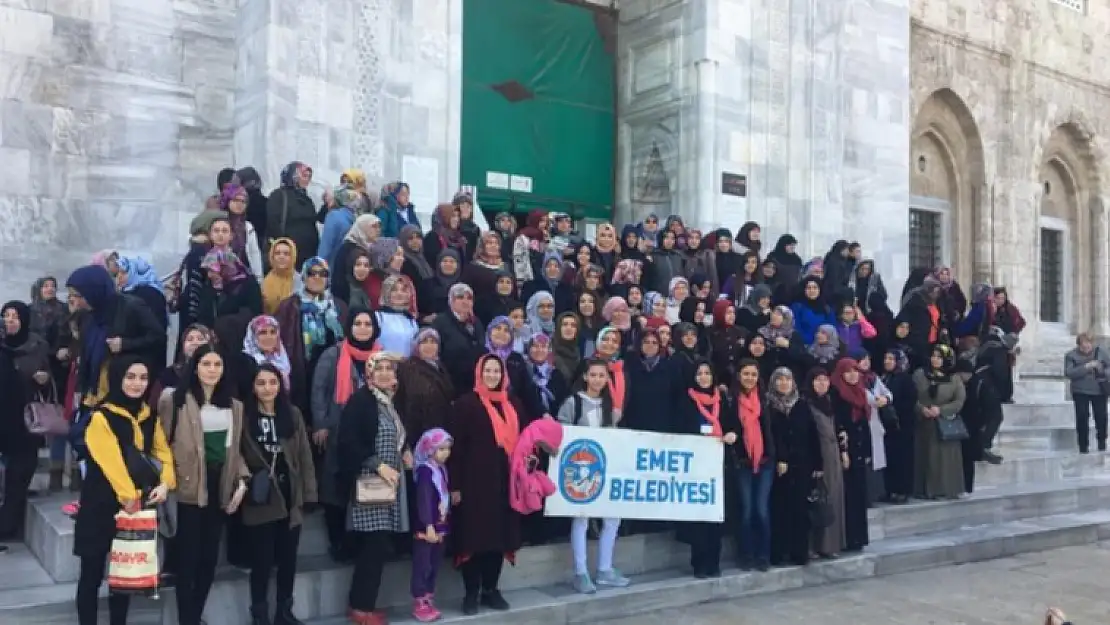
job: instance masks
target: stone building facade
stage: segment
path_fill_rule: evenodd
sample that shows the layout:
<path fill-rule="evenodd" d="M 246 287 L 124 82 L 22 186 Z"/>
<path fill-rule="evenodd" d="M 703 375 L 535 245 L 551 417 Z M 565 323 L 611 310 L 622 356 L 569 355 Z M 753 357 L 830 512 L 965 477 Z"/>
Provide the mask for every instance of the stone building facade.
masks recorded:
<path fill-rule="evenodd" d="M 793 231 L 805 253 L 820 254 L 836 238 L 860 240 L 895 293 L 912 264 L 927 259 L 951 263 L 964 284 L 983 278 L 1006 286 L 1031 321 L 1030 339 L 1062 340 L 1082 328 L 1110 336 L 1110 263 L 1105 202 L 1107 113 L 1108 7 L 1075 0 L 576 0 L 618 10 L 617 221 L 673 211 L 702 227 L 760 221 L 768 239 Z M 464 0 L 0 0 L 0 291 L 23 298 L 32 279 L 48 271 L 63 274 L 108 244 L 149 257 L 168 273 L 184 248 L 186 226 L 214 185 L 215 172 L 230 164 L 256 166 L 271 187 L 284 163 L 297 158 L 313 165 L 320 184 L 334 184 L 345 166 L 361 166 L 375 184 L 402 177 L 413 184 L 417 207 L 425 211 L 467 181 L 459 180 L 462 15 Z M 722 194 L 722 173 L 746 176 L 746 197 Z"/>

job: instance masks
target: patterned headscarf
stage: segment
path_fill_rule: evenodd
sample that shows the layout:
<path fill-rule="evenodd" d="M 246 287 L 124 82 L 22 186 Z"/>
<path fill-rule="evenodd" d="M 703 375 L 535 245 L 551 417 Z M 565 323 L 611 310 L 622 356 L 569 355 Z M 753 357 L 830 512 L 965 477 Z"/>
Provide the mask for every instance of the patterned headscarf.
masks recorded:
<path fill-rule="evenodd" d="M 297 193 L 307 196 L 307 191 L 298 184 L 298 179 L 302 171 L 306 170 L 311 174 L 312 168 L 299 161 L 292 161 L 283 168 L 280 175 L 280 187 L 292 190 Z"/>
<path fill-rule="evenodd" d="M 370 244 L 369 251 L 369 257 L 374 268 L 388 273 L 400 273 L 392 270 L 389 266 L 391 260 L 396 253 L 400 245 L 397 239 L 389 237 L 384 237 L 376 240 Z"/>
<path fill-rule="evenodd" d="M 411 354 L 410 358 L 419 358 L 423 359 L 419 354 L 419 345 L 429 339 L 433 339 L 439 345 L 443 345 L 439 333 L 434 328 L 426 327 L 418 331 L 414 336 L 412 344 Z M 437 353 L 437 358 L 433 361 L 424 360 L 429 363 L 438 367 L 440 361 Z"/>
<path fill-rule="evenodd" d="M 388 208 L 397 211 L 402 211 L 412 207 L 411 201 L 407 206 L 400 206 L 397 197 L 402 190 L 410 189 L 406 182 L 396 181 L 383 185 L 381 189 L 379 201 L 379 206 L 383 208 Z"/>
<path fill-rule="evenodd" d="M 808 347 L 809 353 L 819 360 L 828 362 L 836 358 L 840 349 L 840 341 L 838 332 L 835 326 L 828 324 L 822 324 L 817 328 L 817 333 L 827 335 L 828 341 L 823 344 L 818 343 L 815 334 L 814 343 Z"/>
<path fill-rule="evenodd" d="M 227 218 L 232 231 L 231 249 L 242 258 L 246 258 L 247 251 L 247 217 L 246 212 L 249 195 L 246 189 L 238 183 L 237 177 L 233 182 L 227 185 L 221 193 L 219 201 L 221 209 L 227 213 Z M 232 212 L 230 208 L 231 202 L 241 196 L 244 202 L 242 212 L 236 213 Z"/>
<path fill-rule="evenodd" d="M 544 303 L 548 303 L 554 306 L 555 302 L 554 298 L 550 292 L 546 291 L 538 291 L 530 297 L 526 305 L 526 315 L 529 332 L 529 336 L 534 336 L 540 334 L 549 336 L 555 331 L 555 313 L 553 308 L 551 319 L 547 320 L 543 320 L 539 315 L 539 306 Z"/>
<path fill-rule="evenodd" d="M 513 342 L 512 338 L 513 328 L 512 321 L 506 316 L 501 315 L 493 319 L 488 326 L 486 332 L 485 346 L 488 353 L 495 354 L 503 361 L 507 360 L 508 356 L 512 353 Z M 494 329 L 502 325 L 506 327 L 509 333 L 510 337 L 509 341 L 503 346 L 494 346 L 492 340 L 492 334 Z"/>
<path fill-rule="evenodd" d="M 800 398 L 798 386 L 794 380 L 793 373 L 787 367 L 780 367 L 775 369 L 771 375 L 766 396 L 768 402 L 773 409 L 785 414 L 789 414 L 793 407 Z M 783 378 L 788 378 L 793 382 L 791 391 L 787 394 L 781 394 L 777 389 L 777 381 Z"/>
<path fill-rule="evenodd" d="M 363 195 L 354 187 L 348 184 L 336 188 L 333 192 L 336 203 L 340 206 L 346 207 L 356 211 L 361 206 Z"/>
<path fill-rule="evenodd" d="M 323 258 L 316 256 L 306 260 L 302 265 L 300 286 L 297 294 L 302 302 L 300 308 L 305 357 L 311 359 L 314 348 L 326 346 L 329 329 L 337 342 L 344 337 L 343 329 L 338 317 L 338 309 L 330 292 L 326 288 L 321 295 L 315 296 L 309 293 L 305 287 L 309 273 L 314 269 L 321 268 L 328 271 L 328 263 Z"/>
<path fill-rule="evenodd" d="M 348 186 L 361 193 L 365 193 L 367 180 L 364 172 L 361 169 L 353 168 L 344 170 L 341 172 L 342 176 L 346 177 L 348 181 Z"/>
<path fill-rule="evenodd" d="M 121 256 L 117 261 L 121 272 L 127 274 L 127 280 L 121 291 L 130 292 L 141 286 L 149 286 L 162 293 L 162 282 L 149 262 L 138 256 Z"/>
<path fill-rule="evenodd" d="M 427 467 L 430 471 L 438 495 L 440 518 L 445 517 L 450 502 L 449 489 L 449 481 L 447 467 L 436 461 L 435 455 L 438 450 L 452 445 L 453 441 L 451 435 L 441 428 L 434 428 L 423 433 L 415 446 L 413 453 L 413 459 L 416 467 Z"/>
<path fill-rule="evenodd" d="M 638 283 L 637 275 L 641 273 L 643 264 L 641 260 L 625 259 L 618 262 L 614 270 L 611 283 L 614 285 L 625 284 L 634 284 Z"/>
<path fill-rule="evenodd" d="M 253 358 L 257 364 L 270 363 L 281 372 L 285 388 L 291 388 L 289 378 L 291 370 L 291 363 L 284 345 L 278 336 L 276 342 L 276 347 L 273 351 L 267 352 L 262 349 L 258 341 L 258 334 L 262 329 L 272 328 L 276 334 L 280 332 L 279 322 L 273 317 L 268 315 L 260 315 L 252 319 L 249 325 L 243 341 L 242 351 Z M 211 337 L 209 343 L 215 342 Z"/>
<path fill-rule="evenodd" d="M 372 242 L 366 232 L 369 229 L 375 224 L 380 224 L 382 220 L 373 214 L 367 213 L 357 217 L 345 236 L 344 240 L 352 242 L 364 250 L 368 250 Z"/>
<path fill-rule="evenodd" d="M 203 258 L 200 265 L 201 269 L 209 273 L 209 279 L 213 287 L 220 290 L 228 286 L 246 279 L 249 275 L 247 268 L 235 253 L 229 249 L 213 248 Z"/>
<path fill-rule="evenodd" d="M 649 318 L 653 316 L 653 312 L 654 306 L 657 301 L 665 301 L 664 295 L 656 291 L 649 291 L 644 294 L 642 306 L 642 311 L 644 316 Z"/>
<path fill-rule="evenodd" d="M 793 314 L 790 308 L 781 305 L 775 307 L 773 311 L 779 313 L 783 319 L 782 324 L 776 328 L 771 326 L 769 323 L 761 327 L 758 331 L 767 341 L 769 347 L 773 346 L 775 340 L 779 338 L 790 338 L 794 331 L 794 321 Z"/>

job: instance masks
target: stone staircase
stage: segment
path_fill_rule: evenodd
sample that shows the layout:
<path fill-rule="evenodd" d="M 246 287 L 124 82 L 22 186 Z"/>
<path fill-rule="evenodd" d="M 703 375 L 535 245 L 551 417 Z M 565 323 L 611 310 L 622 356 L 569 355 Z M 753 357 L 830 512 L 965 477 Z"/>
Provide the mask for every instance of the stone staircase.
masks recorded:
<path fill-rule="evenodd" d="M 641 535 L 619 539 L 615 565 L 633 578 L 633 586 L 586 597 L 575 594 L 567 584 L 571 563 L 569 545 L 560 544 L 526 548 L 519 553 L 516 567 L 506 567 L 502 587 L 513 609 L 506 613 L 483 612 L 476 617 L 463 617 L 457 610 L 462 591 L 460 577 L 445 565 L 438 595 L 446 620 L 491 623 L 581 623 L 750 594 L 771 592 L 995 558 L 1019 553 L 1090 543 L 1110 538 L 1110 454 L 1077 454 L 1071 403 L 1065 399 L 1065 381 L 1057 375 L 1023 376 L 1015 404 L 1005 406 L 1005 420 L 995 447 L 1006 457 L 1002 465 L 977 465 L 977 492 L 961 500 L 876 507 L 869 514 L 872 544 L 861 554 L 758 574 L 729 569 L 720 580 L 695 580 L 687 572 L 688 550 L 665 535 Z M 59 511 L 66 497 L 47 497 L 34 501 L 28 514 L 27 544 L 0 558 L 0 624 L 72 623 L 77 561 L 71 556 L 73 523 Z M 312 625 L 343 624 L 350 570 L 333 564 L 327 556 L 321 517 L 310 516 L 302 536 L 296 595 L 297 614 Z M 209 600 L 206 618 L 213 625 L 236 625 L 247 622 L 247 581 L 244 572 L 223 568 Z M 409 621 L 408 563 L 396 562 L 387 566 L 379 602 L 398 621 Z M 171 588 L 157 601 L 142 599 L 135 602 L 131 623 L 177 625 Z M 731 564 L 731 550 L 725 548 L 724 563 Z"/>

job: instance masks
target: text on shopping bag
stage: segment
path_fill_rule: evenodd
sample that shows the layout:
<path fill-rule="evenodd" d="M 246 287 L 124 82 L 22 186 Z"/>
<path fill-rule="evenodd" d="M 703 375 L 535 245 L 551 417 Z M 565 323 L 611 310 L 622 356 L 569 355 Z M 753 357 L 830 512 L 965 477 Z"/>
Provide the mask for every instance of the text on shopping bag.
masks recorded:
<path fill-rule="evenodd" d="M 546 516 L 721 522 L 724 516 L 723 445 L 718 439 L 704 436 L 675 435 L 627 430 L 565 426 L 563 444 L 550 462 L 548 474 L 556 486 L 556 492 L 546 501 Z"/>

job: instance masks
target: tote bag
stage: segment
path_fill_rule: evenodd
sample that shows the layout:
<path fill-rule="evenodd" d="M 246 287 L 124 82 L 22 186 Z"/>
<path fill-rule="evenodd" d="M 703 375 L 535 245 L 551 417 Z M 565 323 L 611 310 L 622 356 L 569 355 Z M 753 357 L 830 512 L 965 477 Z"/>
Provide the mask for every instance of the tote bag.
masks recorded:
<path fill-rule="evenodd" d="M 141 594 L 157 594 L 159 582 L 158 533 L 158 521 L 156 509 L 143 509 L 135 513 L 119 512 L 116 516 L 116 534 L 111 546 L 109 557 L 107 580 L 110 592 Z"/>
<path fill-rule="evenodd" d="M 26 407 L 24 413 L 24 421 L 28 431 L 34 435 L 67 436 L 70 430 L 70 423 L 65 417 L 64 406 L 58 402 L 56 389 L 48 397 L 38 393 Z"/>

